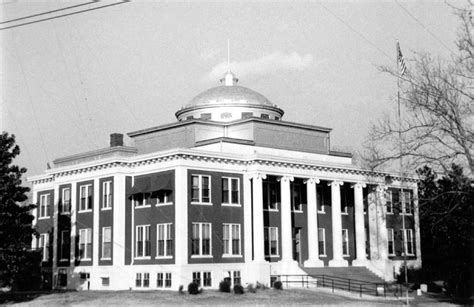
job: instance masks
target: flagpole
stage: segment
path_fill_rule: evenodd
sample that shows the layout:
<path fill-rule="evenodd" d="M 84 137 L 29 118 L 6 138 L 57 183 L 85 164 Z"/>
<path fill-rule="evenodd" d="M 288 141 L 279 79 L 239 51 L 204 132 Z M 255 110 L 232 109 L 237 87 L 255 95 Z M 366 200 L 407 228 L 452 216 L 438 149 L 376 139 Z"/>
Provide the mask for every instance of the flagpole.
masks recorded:
<path fill-rule="evenodd" d="M 400 153 L 399 164 L 400 184 L 401 186 L 400 191 L 399 204 L 401 199 L 402 209 L 401 211 L 402 215 L 402 228 L 403 230 L 402 235 L 403 243 L 404 269 L 406 300 L 406 305 L 409 306 L 408 290 L 407 261 L 407 235 L 405 227 L 406 200 L 404 193 L 403 184 L 403 154 L 402 135 L 401 131 L 402 127 L 401 120 L 400 90 L 400 81 L 401 77 L 405 70 L 406 69 L 401 67 L 401 61 L 403 60 L 400 49 L 398 41 L 397 42 L 397 66 L 399 70 L 397 81 L 397 96 L 398 118 L 398 126 L 399 148 L 399 155 Z"/>

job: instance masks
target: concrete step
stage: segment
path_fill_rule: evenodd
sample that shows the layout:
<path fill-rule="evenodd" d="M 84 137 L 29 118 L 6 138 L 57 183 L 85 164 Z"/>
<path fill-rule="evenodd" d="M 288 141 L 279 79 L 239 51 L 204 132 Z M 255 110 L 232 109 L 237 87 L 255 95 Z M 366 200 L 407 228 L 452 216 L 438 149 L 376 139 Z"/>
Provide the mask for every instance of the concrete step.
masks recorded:
<path fill-rule="evenodd" d="M 301 268 L 309 275 L 321 275 L 332 276 L 341 278 L 357 280 L 362 281 L 376 283 L 384 283 L 384 280 L 379 277 L 366 268 L 364 267 L 325 267 L 321 268 Z"/>

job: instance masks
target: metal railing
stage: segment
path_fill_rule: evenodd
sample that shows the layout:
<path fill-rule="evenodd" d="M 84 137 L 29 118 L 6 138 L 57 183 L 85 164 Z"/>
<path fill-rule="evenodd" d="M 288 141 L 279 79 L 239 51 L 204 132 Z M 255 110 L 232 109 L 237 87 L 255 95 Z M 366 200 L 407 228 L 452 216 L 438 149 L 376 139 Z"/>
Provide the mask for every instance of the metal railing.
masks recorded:
<path fill-rule="evenodd" d="M 361 298 L 363 294 L 370 295 L 386 297 L 389 288 L 386 283 L 377 283 L 328 275 L 271 275 L 272 285 L 276 281 L 280 281 L 284 287 L 288 287 L 291 285 L 298 287 L 308 288 L 312 286 L 319 287 L 331 288 L 333 293 L 335 289 L 358 293 Z M 397 287 L 396 291 L 398 291 Z"/>

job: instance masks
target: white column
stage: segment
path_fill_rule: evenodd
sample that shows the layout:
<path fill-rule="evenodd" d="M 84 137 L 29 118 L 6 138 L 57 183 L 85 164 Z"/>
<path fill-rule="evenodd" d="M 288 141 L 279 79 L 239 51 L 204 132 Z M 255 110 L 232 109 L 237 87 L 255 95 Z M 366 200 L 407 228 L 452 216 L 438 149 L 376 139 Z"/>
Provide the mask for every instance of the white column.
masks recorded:
<path fill-rule="evenodd" d="M 292 231 L 291 206 L 291 198 L 290 183 L 295 179 L 290 176 L 284 176 L 280 178 L 281 192 L 281 230 L 282 242 L 281 261 L 293 261 Z"/>
<path fill-rule="evenodd" d="M 53 239 L 52 237 L 53 243 L 52 265 L 53 279 L 53 289 L 57 288 L 56 287 L 56 281 L 57 275 L 56 277 L 58 254 L 58 250 L 57 246 L 58 242 L 58 236 L 59 232 L 58 227 L 58 219 L 59 219 L 58 215 L 59 209 L 58 211 L 59 197 L 59 185 L 54 185 L 53 202 L 52 206 L 53 222 Z"/>
<path fill-rule="evenodd" d="M 125 266 L 125 228 L 126 196 L 126 179 L 124 174 L 118 174 L 114 176 L 113 193 L 113 202 L 112 206 L 113 214 L 113 226 L 112 230 L 113 234 L 113 246 L 112 250 L 113 256 L 113 266 Z"/>
<path fill-rule="evenodd" d="M 259 174 L 261 173 L 252 175 L 253 199 L 253 244 L 254 262 L 265 262 L 264 253 L 264 233 L 263 210 L 263 193 L 262 180 L 266 178 L 266 174 Z"/>
<path fill-rule="evenodd" d="M 352 186 L 354 190 L 354 206 L 355 230 L 356 252 L 356 259 L 352 263 L 353 266 L 365 266 L 367 261 L 365 249 L 365 228 L 363 208 L 363 188 L 367 186 L 363 183 L 357 183 Z"/>
<path fill-rule="evenodd" d="M 252 242 L 252 193 L 251 177 L 248 173 L 244 173 L 243 178 L 243 201 L 244 219 L 243 223 L 244 231 L 244 258 L 246 263 L 252 262 L 252 255 L 253 251 Z"/>
<path fill-rule="evenodd" d="M 378 185 L 377 188 L 376 195 L 377 199 L 376 204 L 378 206 L 377 211 L 377 218 L 378 224 L 377 222 L 378 232 L 378 244 L 379 260 L 388 260 L 388 237 L 386 223 L 386 202 L 385 195 L 387 188 L 385 185 Z"/>
<path fill-rule="evenodd" d="M 101 231 L 99 224 L 100 201 L 100 190 L 99 179 L 95 177 L 93 184 L 93 226 L 93 249 L 92 266 L 98 266 L 99 258 L 99 234 Z"/>
<path fill-rule="evenodd" d="M 77 183 L 72 181 L 71 186 L 71 226 L 70 237 L 71 235 L 70 241 L 71 245 L 70 252 L 70 261 L 71 267 L 75 267 L 76 251 L 76 247 L 77 215 L 77 203 L 76 199 L 77 195 Z M 71 278 L 68 277 L 68 285 Z"/>
<path fill-rule="evenodd" d="M 177 167 L 175 175 L 175 238 L 176 236 L 175 253 L 176 265 L 184 265 L 188 263 L 188 212 L 187 195 L 188 197 L 187 188 L 187 168 L 183 167 Z M 132 245 L 133 243 L 134 237 L 132 240 Z"/>
<path fill-rule="evenodd" d="M 305 181 L 305 183 L 307 186 L 307 216 L 308 238 L 308 259 L 304 263 L 304 267 L 320 267 L 324 266 L 324 262 L 319 259 L 318 227 L 317 210 L 317 205 L 316 184 L 320 182 L 318 178 L 311 178 Z"/>
<path fill-rule="evenodd" d="M 416 252 L 417 266 L 421 268 L 421 241 L 420 243 L 421 238 L 420 231 L 419 210 L 418 191 L 418 187 L 414 186 L 412 190 L 413 192 L 413 196 L 414 218 L 414 225 Z"/>
<path fill-rule="evenodd" d="M 343 259 L 342 244 L 342 226 L 341 211 L 341 207 L 340 186 L 344 183 L 341 181 L 334 181 L 330 183 L 331 189 L 331 209 L 332 217 L 333 255 L 333 259 L 329 261 L 329 266 L 334 267 L 344 266 L 348 266 L 348 261 Z"/>

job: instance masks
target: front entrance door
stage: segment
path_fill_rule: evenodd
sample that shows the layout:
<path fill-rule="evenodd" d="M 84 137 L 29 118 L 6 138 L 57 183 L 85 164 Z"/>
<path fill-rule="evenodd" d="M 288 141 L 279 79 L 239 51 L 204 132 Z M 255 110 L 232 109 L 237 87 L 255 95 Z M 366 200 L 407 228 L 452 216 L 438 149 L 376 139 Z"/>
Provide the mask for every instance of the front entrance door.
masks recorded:
<path fill-rule="evenodd" d="M 302 265 L 301 252 L 301 228 L 297 227 L 299 228 L 293 228 L 293 259 L 299 263 L 301 265 Z"/>

